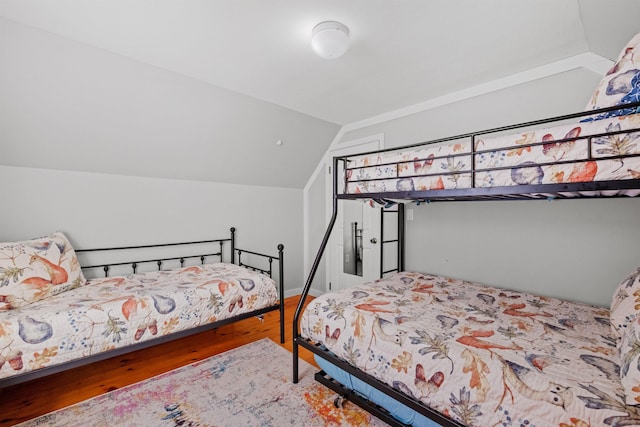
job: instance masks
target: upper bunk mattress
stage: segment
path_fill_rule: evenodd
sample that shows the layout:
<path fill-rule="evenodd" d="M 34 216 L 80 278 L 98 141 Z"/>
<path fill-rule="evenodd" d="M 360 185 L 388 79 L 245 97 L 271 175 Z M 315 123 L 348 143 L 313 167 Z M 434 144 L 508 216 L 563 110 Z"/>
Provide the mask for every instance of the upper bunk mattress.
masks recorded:
<path fill-rule="evenodd" d="M 264 275 L 233 264 L 217 263 L 170 270 L 88 280 L 85 285 L 30 304 L 24 308 L 0 312 L 0 346 L 3 350 L 0 367 L 0 379 L 114 349 L 230 318 L 262 308 L 274 306 L 278 303 L 277 285 L 272 279 Z"/>
<path fill-rule="evenodd" d="M 349 158 L 346 174 L 345 193 L 354 194 L 477 188 L 636 179 L 640 178 L 640 114 L 623 116 L 540 129 L 476 140 L 473 154 L 470 141 L 427 145 L 409 150 L 390 151 Z"/>
<path fill-rule="evenodd" d="M 496 288 L 436 276 L 405 272 L 398 273 L 378 281 L 323 295 L 310 302 L 301 319 L 301 335 L 325 346 L 340 358 L 430 407 L 466 425 L 482 427 L 491 426 L 587 426 L 640 424 L 640 415 L 635 407 L 625 406 L 616 353 L 616 339 L 612 334 L 608 309 Z"/>

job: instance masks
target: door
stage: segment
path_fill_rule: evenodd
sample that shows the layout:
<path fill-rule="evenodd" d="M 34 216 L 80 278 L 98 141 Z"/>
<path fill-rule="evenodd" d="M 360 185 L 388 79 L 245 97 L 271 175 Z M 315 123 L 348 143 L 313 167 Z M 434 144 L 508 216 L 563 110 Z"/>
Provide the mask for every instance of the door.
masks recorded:
<path fill-rule="evenodd" d="M 338 200 L 338 214 L 328 247 L 327 276 L 329 280 L 327 291 L 344 289 L 363 282 L 374 280 L 380 278 L 380 229 L 381 211 L 378 205 L 373 206 L 361 200 Z M 383 142 L 383 134 L 342 144 L 347 147 L 332 151 L 325 167 L 328 172 L 332 166 L 333 157 L 381 149 Z M 327 173 L 327 189 L 333 188 L 333 173 Z M 332 203 L 331 194 L 329 194 L 327 206 L 331 209 Z M 345 185 L 340 179 L 338 183 L 340 192 Z M 339 179 L 342 175 L 342 171 L 338 171 Z"/>

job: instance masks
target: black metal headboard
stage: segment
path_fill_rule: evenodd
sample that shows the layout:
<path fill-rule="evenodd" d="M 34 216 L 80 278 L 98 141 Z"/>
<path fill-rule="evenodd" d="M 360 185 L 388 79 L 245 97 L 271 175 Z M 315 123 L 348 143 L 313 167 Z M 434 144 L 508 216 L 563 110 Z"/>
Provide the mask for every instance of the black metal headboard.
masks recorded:
<path fill-rule="evenodd" d="M 199 259 L 202 265 L 208 257 L 219 257 L 220 262 L 224 262 L 223 249 L 225 242 L 230 242 L 231 247 L 230 254 L 230 262 L 235 264 L 235 255 L 236 251 L 235 244 L 235 226 L 230 229 L 230 238 L 197 241 L 159 244 L 114 247 L 104 248 L 76 249 L 76 253 L 90 253 L 116 251 L 123 251 L 135 249 L 143 249 L 158 248 L 176 246 L 191 246 L 203 244 L 219 244 L 219 251 L 206 253 L 172 257 L 163 257 L 133 261 L 102 263 L 82 267 L 83 270 L 89 270 L 98 268 L 102 268 L 107 278 L 111 267 L 117 266 L 130 265 L 134 274 L 137 272 L 137 268 L 141 264 L 156 263 L 160 271 L 164 261 L 179 261 L 182 268 L 185 264 L 185 260 L 192 259 Z M 260 268 L 255 270 L 262 271 Z"/>

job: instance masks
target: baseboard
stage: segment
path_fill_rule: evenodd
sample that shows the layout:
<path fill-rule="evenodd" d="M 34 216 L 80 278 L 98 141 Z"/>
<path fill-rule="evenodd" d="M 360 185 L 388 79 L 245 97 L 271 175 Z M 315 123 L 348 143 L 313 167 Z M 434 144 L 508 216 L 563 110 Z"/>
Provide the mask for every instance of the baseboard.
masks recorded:
<path fill-rule="evenodd" d="M 293 289 L 287 290 L 285 292 L 285 298 L 293 296 L 301 295 L 303 291 L 303 288 L 297 288 Z M 323 295 L 324 293 L 323 291 L 311 288 L 309 292 L 309 295 L 316 297 Z"/>

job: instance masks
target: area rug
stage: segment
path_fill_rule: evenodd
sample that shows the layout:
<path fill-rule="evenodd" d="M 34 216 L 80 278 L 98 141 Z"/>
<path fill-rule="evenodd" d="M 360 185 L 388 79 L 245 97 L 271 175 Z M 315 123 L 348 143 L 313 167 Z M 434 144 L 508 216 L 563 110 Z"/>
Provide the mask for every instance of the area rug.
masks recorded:
<path fill-rule="evenodd" d="M 302 360 L 300 362 L 300 380 L 298 384 L 291 383 L 292 354 L 268 339 L 263 339 L 204 360 L 82 402 L 23 423 L 20 426 L 260 426 L 385 426 L 386 424 L 350 402 L 342 408 L 334 408 L 333 401 L 338 395 L 313 380 L 313 374 L 317 369 Z"/>

